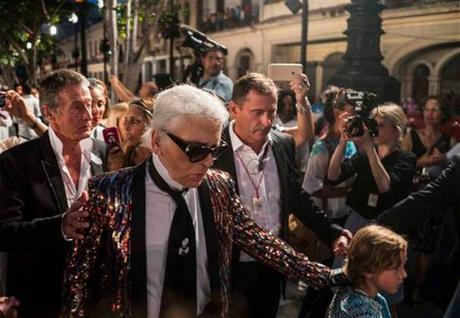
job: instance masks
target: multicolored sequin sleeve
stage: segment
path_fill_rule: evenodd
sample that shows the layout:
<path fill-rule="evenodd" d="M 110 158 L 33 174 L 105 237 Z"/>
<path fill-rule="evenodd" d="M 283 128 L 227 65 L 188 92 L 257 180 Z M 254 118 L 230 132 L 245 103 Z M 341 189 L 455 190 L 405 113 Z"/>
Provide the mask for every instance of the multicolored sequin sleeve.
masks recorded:
<path fill-rule="evenodd" d="M 227 227 L 233 225 L 231 231 L 227 228 L 223 230 L 226 232 L 233 232 L 233 240 L 241 249 L 252 257 L 293 278 L 301 279 L 305 280 L 308 284 L 317 287 L 322 287 L 330 284 L 330 268 L 318 263 L 312 262 L 304 255 L 297 252 L 285 242 L 265 231 L 259 226 L 255 222 L 241 204 L 240 200 L 235 190 L 234 183 L 227 174 L 220 172 L 220 178 L 211 178 L 215 184 L 220 184 L 211 195 L 219 195 L 223 198 L 227 198 L 228 206 L 221 204 L 213 207 L 215 213 L 224 215 L 233 219 L 229 222 L 216 222 L 217 226 L 223 226 Z"/>
<path fill-rule="evenodd" d="M 89 181 L 89 201 L 86 208 L 89 214 L 89 220 L 90 225 L 84 239 L 76 241 L 68 259 L 65 275 L 63 317 L 87 317 L 90 313 L 91 317 L 100 317 L 102 312 L 111 312 L 114 317 L 129 317 L 131 310 L 129 295 L 129 265 L 131 230 L 130 224 L 131 208 L 131 179 L 132 175 L 128 170 L 101 175 Z M 91 304 L 97 304 L 95 308 L 87 308 Z"/>
<path fill-rule="evenodd" d="M 64 317 L 85 317 L 85 306 L 88 294 L 88 281 L 94 269 L 97 252 L 100 245 L 103 220 L 101 215 L 97 214 L 97 209 L 105 203 L 100 201 L 102 199 L 91 185 L 94 181 L 90 181 L 89 187 L 90 189 L 88 205 L 84 208 L 89 212 L 89 220 L 90 226 L 83 240 L 76 240 L 68 258 L 66 271 L 64 277 L 64 305 L 62 315 Z"/>

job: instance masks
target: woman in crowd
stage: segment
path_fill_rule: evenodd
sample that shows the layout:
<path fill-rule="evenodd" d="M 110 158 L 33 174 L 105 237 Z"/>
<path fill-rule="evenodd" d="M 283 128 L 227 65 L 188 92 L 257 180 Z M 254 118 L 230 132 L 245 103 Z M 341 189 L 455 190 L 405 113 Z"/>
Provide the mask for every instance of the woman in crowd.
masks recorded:
<path fill-rule="evenodd" d="M 402 146 L 404 150 L 413 152 L 416 157 L 417 174 L 414 180 L 415 191 L 424 187 L 430 180 L 434 180 L 440 173 L 445 166 L 446 160 L 446 152 L 454 145 L 455 140 L 441 131 L 442 125 L 449 120 L 449 109 L 447 105 L 440 96 L 428 96 L 422 105 L 423 121 L 423 128 L 412 130 L 405 136 Z M 422 302 L 421 291 L 422 284 L 428 270 L 432 255 L 438 246 L 441 226 L 441 216 L 437 217 L 432 217 L 423 222 L 419 229 L 412 234 L 410 241 L 410 248 L 417 252 L 416 259 L 417 264 L 415 274 L 414 287 L 412 291 L 412 300 L 416 306 Z"/>
<path fill-rule="evenodd" d="M 278 95 L 277 116 L 274 121 L 274 124 L 284 128 L 288 128 L 297 126 L 296 116 L 295 95 L 292 90 L 281 90 Z"/>
<path fill-rule="evenodd" d="M 345 228 L 353 232 L 368 224 L 382 212 L 395 204 L 409 195 L 411 191 L 412 180 L 416 169 L 416 159 L 412 153 L 400 149 L 401 141 L 405 130 L 406 117 L 400 106 L 393 104 L 378 107 L 372 111 L 378 126 L 378 136 L 371 138 L 366 128 L 363 135 L 358 137 L 350 137 L 342 124 L 340 141 L 332 157 L 328 170 L 328 179 L 337 184 L 356 174 L 356 178 L 347 197 L 347 205 L 350 209 L 350 213 L 345 224 Z M 353 141 L 360 151 L 352 157 L 344 160 L 347 140 Z M 394 296 L 385 295 L 389 304 L 393 305 L 402 301 L 402 291 Z M 396 315 L 395 307 L 393 307 L 394 315 Z M 336 267 L 341 262 L 335 262 Z"/>
<path fill-rule="evenodd" d="M 116 148 L 109 150 L 109 159 L 108 166 L 109 170 L 113 170 L 136 165 L 142 162 L 151 155 L 151 151 L 148 148 L 148 146 L 143 144 L 143 137 L 148 128 L 153 115 L 153 111 L 154 101 L 150 99 L 137 99 L 130 102 L 128 109 L 122 123 L 124 129 L 121 148 Z"/>
<path fill-rule="evenodd" d="M 126 131 L 124 123 L 124 120 L 129 107 L 129 103 L 121 102 L 123 103 L 119 103 L 112 105 L 108 116 L 106 122 L 106 127 L 113 127 L 117 128 L 121 142 L 123 142 L 126 138 Z"/>
<path fill-rule="evenodd" d="M 95 78 L 89 78 L 90 85 L 90 89 L 92 100 L 92 104 L 91 108 L 92 112 L 92 126 L 93 128 L 92 137 L 99 140 L 104 141 L 102 132 L 105 128 L 104 121 L 108 114 L 109 110 L 108 98 L 107 89 L 103 82 Z"/>
<path fill-rule="evenodd" d="M 335 186 L 331 185 L 327 179 L 327 172 L 330 159 L 340 140 L 340 128 L 346 116 L 352 114 L 353 110 L 353 106 L 347 103 L 343 97 L 347 90 L 334 86 L 330 86 L 324 91 L 322 96 L 324 107 L 323 115 L 327 124 L 327 132 L 316 140 L 313 146 L 308 159 L 308 164 L 302 185 L 303 189 L 309 193 L 316 205 L 320 207 L 327 212 L 328 216 L 334 223 L 343 225 L 345 221 L 349 211 L 345 204 L 347 192 L 351 183 L 352 179 L 346 180 Z M 319 316 L 324 317 L 332 296 L 332 294 L 329 290 L 319 291 L 308 289 L 300 310 L 299 317 Z M 327 265 L 331 265 L 333 255 L 329 247 L 325 245 L 313 235 L 307 235 L 304 244 L 309 247 L 303 251 L 313 259 Z M 351 158 L 356 152 L 356 148 L 352 142 L 348 141 L 346 147 L 345 154 L 345 158 Z M 299 282 L 299 287 L 303 287 L 301 282 Z"/>
<path fill-rule="evenodd" d="M 337 147 L 332 156 L 328 170 L 328 179 L 336 184 L 345 180 L 356 174 L 356 178 L 347 197 L 347 204 L 351 210 L 345 226 L 354 232 L 368 223 L 382 212 L 410 194 L 410 187 L 415 171 L 415 156 L 411 153 L 400 149 L 401 141 L 405 127 L 406 118 L 401 108 L 394 104 L 390 104 L 377 107 L 372 112 L 378 125 L 378 136 L 371 138 L 366 130 L 363 136 L 355 137 L 350 137 L 342 124 L 341 131 L 341 137 Z M 359 150 L 353 157 L 344 160 L 346 147 L 348 140 L 353 141 Z"/>
<path fill-rule="evenodd" d="M 327 180 L 327 172 L 330 160 L 339 143 L 341 135 L 340 129 L 347 115 L 351 115 L 353 111 L 353 106 L 347 103 L 344 99 L 338 96 L 345 94 L 345 90 L 334 86 L 328 88 L 324 93 L 323 98 L 325 102 L 324 113 L 324 117 L 328 124 L 328 129 L 325 135 L 316 140 L 310 153 L 309 164 L 303 182 L 303 188 L 310 194 L 317 205 L 327 212 L 329 217 L 336 223 L 343 225 L 349 212 L 345 204 L 346 195 L 351 181 L 347 180 L 333 187 Z M 347 141 L 345 148 L 345 159 L 351 158 L 356 152 L 356 148 L 351 141 Z"/>

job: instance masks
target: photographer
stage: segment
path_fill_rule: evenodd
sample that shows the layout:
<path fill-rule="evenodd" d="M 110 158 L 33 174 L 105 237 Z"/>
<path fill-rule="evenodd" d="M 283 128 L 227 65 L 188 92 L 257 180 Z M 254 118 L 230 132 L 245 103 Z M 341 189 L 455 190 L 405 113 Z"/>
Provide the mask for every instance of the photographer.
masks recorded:
<path fill-rule="evenodd" d="M 230 101 L 232 96 L 233 84 L 232 80 L 223 73 L 224 63 L 224 53 L 220 47 L 213 47 L 208 49 L 202 58 L 201 58 L 203 70 L 203 74 L 200 79 L 197 86 L 200 88 L 205 88 L 210 90 L 216 93 L 220 98 L 226 102 Z"/>

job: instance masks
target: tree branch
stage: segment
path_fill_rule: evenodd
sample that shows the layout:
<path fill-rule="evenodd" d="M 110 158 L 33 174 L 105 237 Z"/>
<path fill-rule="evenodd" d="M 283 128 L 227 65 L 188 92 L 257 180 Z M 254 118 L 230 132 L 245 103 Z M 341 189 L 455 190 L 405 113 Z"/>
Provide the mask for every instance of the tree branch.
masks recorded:
<path fill-rule="evenodd" d="M 46 5 L 44 0 L 41 0 L 40 3 L 41 3 L 42 11 L 46 19 L 46 21 L 50 21 L 51 19 L 51 18 L 47 11 Z"/>
<path fill-rule="evenodd" d="M 160 4 L 157 6 L 155 6 L 157 9 L 151 12 L 156 12 L 157 18 L 156 16 L 155 23 L 153 24 L 149 24 L 149 28 L 148 26 L 147 31 L 144 35 L 143 33 L 143 38 L 140 44 L 138 49 L 134 52 L 134 56 L 133 61 L 138 61 L 140 57 L 141 57 L 144 50 L 150 40 L 150 36 L 153 32 L 155 35 L 158 31 L 159 23 L 159 18 L 161 14 L 165 9 L 166 5 L 168 4 L 168 0 L 160 1 Z"/>
<path fill-rule="evenodd" d="M 25 64 L 29 64 L 29 59 L 26 54 L 25 54 L 21 45 L 6 33 L 2 33 L 1 35 L 7 43 L 8 43 L 13 46 L 14 49 L 19 55 L 24 62 Z"/>

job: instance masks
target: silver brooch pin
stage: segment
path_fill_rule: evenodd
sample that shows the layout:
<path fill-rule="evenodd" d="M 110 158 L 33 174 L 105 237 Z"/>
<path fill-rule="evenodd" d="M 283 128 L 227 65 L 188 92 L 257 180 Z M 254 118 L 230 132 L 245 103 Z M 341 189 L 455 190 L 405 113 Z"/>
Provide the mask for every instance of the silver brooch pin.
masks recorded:
<path fill-rule="evenodd" d="M 189 240 L 190 239 L 186 238 L 182 241 L 182 246 L 179 248 L 178 253 L 179 255 L 183 256 L 188 254 L 190 249 L 188 245 L 189 245 Z"/>

